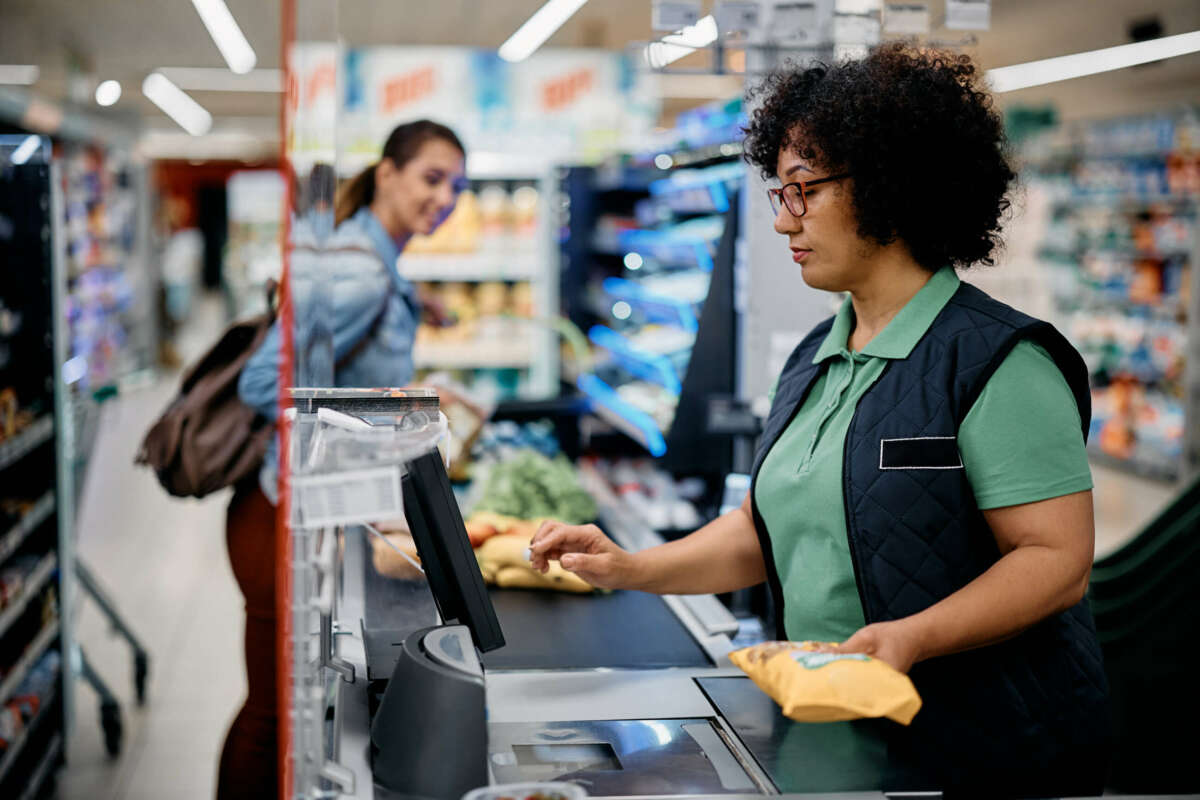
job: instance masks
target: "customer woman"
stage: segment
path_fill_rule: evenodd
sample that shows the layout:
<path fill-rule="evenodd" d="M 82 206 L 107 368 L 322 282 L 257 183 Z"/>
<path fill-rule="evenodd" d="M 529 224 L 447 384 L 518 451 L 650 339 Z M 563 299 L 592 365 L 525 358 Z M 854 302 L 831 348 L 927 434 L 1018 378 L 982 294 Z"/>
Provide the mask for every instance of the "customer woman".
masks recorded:
<path fill-rule="evenodd" d="M 991 263 L 1015 174 L 1005 158 L 1002 123 L 969 57 L 892 45 L 876 48 L 863 60 L 784 71 L 766 80 L 747 130 L 746 157 L 770 180 L 775 230 L 785 238 L 805 284 L 849 295 L 835 316 L 814 328 L 796 348 L 779 375 L 745 503 L 686 538 L 634 554 L 623 551 L 593 526 L 542 525 L 531 548 L 535 568 L 553 558 L 594 585 L 667 594 L 725 592 L 767 581 L 775 598 L 780 638 L 840 642 L 839 652 L 869 654 L 910 675 L 925 703 L 909 728 L 884 721 L 824 728 L 850 750 L 840 788 L 942 789 L 965 796 L 1098 795 L 1104 784 L 1108 745 L 1107 686 L 1085 593 L 1095 546 L 1090 473 L 1083 445 L 1091 413 L 1086 370 L 1080 357 L 1057 331 L 960 282 L 955 269 Z"/>
<path fill-rule="evenodd" d="M 398 126 L 388 138 L 380 160 L 341 189 L 335 203 L 336 229 L 320 243 L 314 226 L 299 225 L 292 260 L 292 296 L 295 318 L 297 359 L 318 360 L 322 349 L 305 342 L 319 326 L 317 316 L 328 317 L 333 343 L 332 359 L 327 357 L 335 385 L 351 387 L 405 386 L 413 379 L 412 346 L 421 308 L 413 286 L 398 273 L 398 257 L 413 234 L 429 234 L 449 215 L 464 184 L 464 146 L 448 127 L 424 120 Z M 237 488 L 227 515 L 227 540 L 232 568 L 246 602 L 245 648 L 248 690 L 246 701 L 228 732 L 220 763 L 217 800 L 277 796 L 277 761 L 276 630 L 274 536 L 277 467 L 274 447 L 268 453 L 258 481 Z M 242 399 L 271 421 L 277 417 L 280 334 L 277 323 L 241 374 L 239 389 Z"/>

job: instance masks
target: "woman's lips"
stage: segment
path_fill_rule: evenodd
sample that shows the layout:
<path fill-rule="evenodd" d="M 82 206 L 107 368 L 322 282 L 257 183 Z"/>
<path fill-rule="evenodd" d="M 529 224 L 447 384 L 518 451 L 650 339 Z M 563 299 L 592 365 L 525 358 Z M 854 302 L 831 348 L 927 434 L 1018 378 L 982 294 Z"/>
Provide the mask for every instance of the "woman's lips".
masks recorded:
<path fill-rule="evenodd" d="M 812 250 L 802 249 L 792 249 L 793 257 L 793 261 L 796 263 L 801 263 L 811 254 Z"/>

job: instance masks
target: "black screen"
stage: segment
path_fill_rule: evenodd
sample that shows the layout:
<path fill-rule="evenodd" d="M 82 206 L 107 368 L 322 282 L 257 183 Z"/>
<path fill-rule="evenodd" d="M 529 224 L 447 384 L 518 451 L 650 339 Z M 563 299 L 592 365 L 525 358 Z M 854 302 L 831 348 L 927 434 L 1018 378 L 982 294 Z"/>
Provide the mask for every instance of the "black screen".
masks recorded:
<path fill-rule="evenodd" d="M 477 648 L 483 652 L 503 647 L 505 641 L 491 601 L 488 595 L 440 454 L 434 450 L 408 463 L 402 485 L 405 514 L 436 603 L 444 621 L 464 624 L 469 628 Z"/>

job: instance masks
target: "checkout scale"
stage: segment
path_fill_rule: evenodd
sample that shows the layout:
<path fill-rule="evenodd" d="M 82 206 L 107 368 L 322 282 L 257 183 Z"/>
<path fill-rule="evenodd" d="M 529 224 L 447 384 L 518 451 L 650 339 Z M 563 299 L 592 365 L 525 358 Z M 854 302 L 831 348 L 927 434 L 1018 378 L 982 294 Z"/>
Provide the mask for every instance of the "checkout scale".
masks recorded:
<path fill-rule="evenodd" d="M 776 705 L 727 660 L 737 622 L 713 596 L 665 597 L 626 591 L 580 595 L 485 587 L 440 455 L 434 448 L 404 460 L 401 481 L 404 514 L 420 555 L 424 579 L 398 580 L 380 576 L 372 565 L 368 534 L 361 525 L 334 525 L 335 545 L 315 548 L 331 556 L 323 594 L 333 596 L 321 615 L 317 664 L 321 685 L 305 697 L 324 697 L 325 713 L 293 712 L 295 741 L 321 744 L 316 769 L 304 770 L 314 751 L 293 752 L 297 775 L 313 775 L 313 784 L 297 780 L 293 797 L 406 798 L 457 800 L 468 790 L 484 785 L 536 781 L 570 781 L 596 797 L 742 797 L 814 792 L 803 774 L 829 768 L 820 748 L 798 752 L 794 744 L 797 724 L 783 717 Z M 403 418 L 418 406 L 428 412 L 431 398 L 423 393 L 358 390 L 297 390 L 301 436 L 311 435 L 320 407 L 400 433 Z M 604 531 L 633 551 L 662 541 L 596 485 Z M 822 796 L 883 798 L 879 790 Z"/>

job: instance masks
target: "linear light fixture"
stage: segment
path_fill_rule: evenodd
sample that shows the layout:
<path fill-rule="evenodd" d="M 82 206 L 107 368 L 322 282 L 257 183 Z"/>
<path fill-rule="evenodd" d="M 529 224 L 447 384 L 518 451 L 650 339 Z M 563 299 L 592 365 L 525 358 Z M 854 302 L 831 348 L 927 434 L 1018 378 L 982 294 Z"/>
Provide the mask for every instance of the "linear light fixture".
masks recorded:
<path fill-rule="evenodd" d="M 1124 68 L 1200 51 L 1200 30 L 1140 42 L 987 70 L 986 79 L 994 92 L 1007 92 Z"/>
<path fill-rule="evenodd" d="M 13 151 L 10 160 L 13 165 L 21 165 L 27 162 L 30 157 L 36 152 L 41 142 L 39 135 L 30 135 Z"/>
<path fill-rule="evenodd" d="M 278 69 L 256 69 L 244 74 L 234 74 L 224 68 L 194 67 L 162 67 L 157 70 L 184 91 L 212 91 L 277 93 L 283 91 L 283 71 Z"/>
<path fill-rule="evenodd" d="M 192 0 L 197 12 L 231 71 L 237 74 L 244 74 L 253 69 L 256 63 L 256 55 L 228 8 L 223 0 Z"/>
<path fill-rule="evenodd" d="M 191 135 L 198 136 L 206 134 L 212 127 L 212 115 L 182 90 L 158 71 L 147 76 L 143 82 L 142 93 Z"/>
<path fill-rule="evenodd" d="M 676 33 L 663 37 L 661 41 L 649 43 L 646 48 L 645 57 L 648 64 L 655 69 L 664 67 L 697 50 L 711 44 L 717 40 L 719 33 L 717 24 L 713 15 L 709 15 Z"/>
<path fill-rule="evenodd" d="M 498 55 L 505 60 L 511 62 L 519 62 L 529 57 L 580 8 L 585 4 L 588 0 L 549 0 L 537 11 L 506 41 L 499 48 Z"/>
<path fill-rule="evenodd" d="M 17 85 L 31 85 L 37 81 L 40 71 L 38 65 L 0 65 L 0 84 Z"/>

